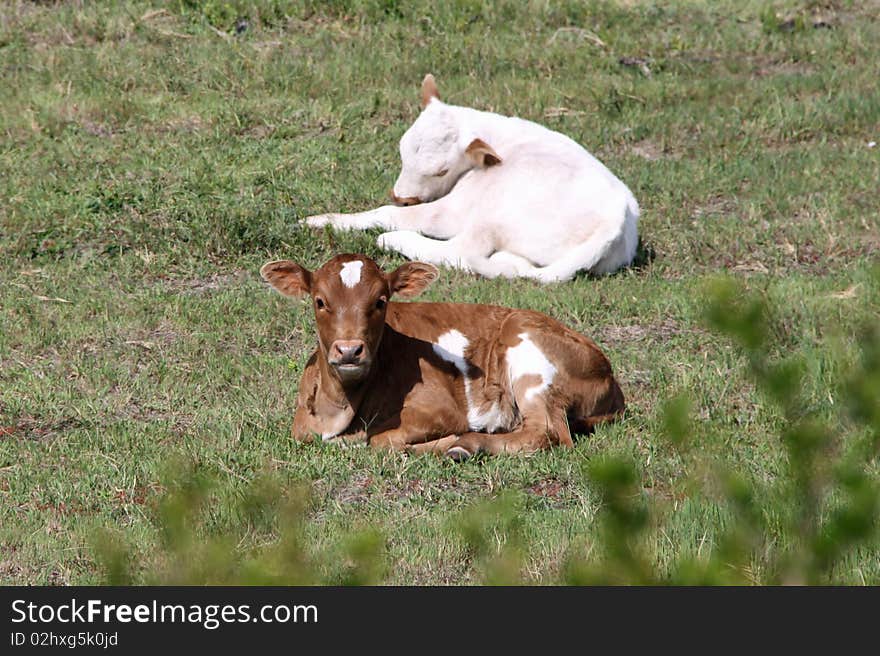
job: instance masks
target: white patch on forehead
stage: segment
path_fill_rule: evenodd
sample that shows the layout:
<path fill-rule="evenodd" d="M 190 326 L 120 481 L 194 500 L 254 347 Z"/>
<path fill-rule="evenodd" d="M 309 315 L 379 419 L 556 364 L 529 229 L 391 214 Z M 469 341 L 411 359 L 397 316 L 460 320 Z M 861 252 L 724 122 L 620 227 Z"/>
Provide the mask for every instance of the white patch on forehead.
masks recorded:
<path fill-rule="evenodd" d="M 525 393 L 525 399 L 530 400 L 536 395 L 547 389 L 555 376 L 557 369 L 534 343 L 527 333 L 522 333 L 517 336 L 522 340 L 520 344 L 507 350 L 506 357 L 511 385 L 519 379 L 528 375 L 538 375 L 541 379 L 540 383 L 528 389 Z"/>
<path fill-rule="evenodd" d="M 354 260 L 343 264 L 339 274 L 342 281 L 345 286 L 351 288 L 358 284 L 361 278 L 361 271 L 364 263 L 360 260 Z"/>
<path fill-rule="evenodd" d="M 471 365 L 465 356 L 465 350 L 469 344 L 468 339 L 459 331 L 453 329 L 441 335 L 433 346 L 434 352 L 443 360 L 453 364 L 463 377 L 465 397 L 468 407 L 467 417 L 470 430 L 493 432 L 509 428 L 513 422 L 514 416 L 512 411 L 504 412 L 498 403 L 494 402 L 490 404 L 488 408 L 481 408 L 479 401 L 474 399 L 472 389 L 472 382 L 470 377 Z"/>

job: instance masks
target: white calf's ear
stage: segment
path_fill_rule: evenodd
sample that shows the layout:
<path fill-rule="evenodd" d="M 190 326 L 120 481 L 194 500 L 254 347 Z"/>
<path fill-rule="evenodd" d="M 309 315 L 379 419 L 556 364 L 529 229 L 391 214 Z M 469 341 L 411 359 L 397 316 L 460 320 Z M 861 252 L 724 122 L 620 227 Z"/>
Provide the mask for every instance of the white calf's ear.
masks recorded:
<path fill-rule="evenodd" d="M 410 298 L 418 295 L 432 283 L 439 275 L 438 269 L 430 264 L 416 261 L 406 263 L 387 275 L 391 293 L 404 298 Z"/>
<path fill-rule="evenodd" d="M 301 297 L 310 293 L 311 281 L 311 272 L 292 261 L 284 260 L 267 262 L 260 270 L 261 277 L 280 293 L 285 296 L 296 297 Z"/>
<path fill-rule="evenodd" d="M 470 143 L 465 150 L 465 154 L 478 166 L 485 167 L 496 165 L 501 163 L 501 159 L 494 149 L 481 139 L 475 138 Z"/>
<path fill-rule="evenodd" d="M 429 104 L 431 100 L 435 98 L 439 100 L 440 99 L 438 90 L 434 76 L 429 73 L 423 78 L 421 89 L 421 107 L 424 108 Z"/>

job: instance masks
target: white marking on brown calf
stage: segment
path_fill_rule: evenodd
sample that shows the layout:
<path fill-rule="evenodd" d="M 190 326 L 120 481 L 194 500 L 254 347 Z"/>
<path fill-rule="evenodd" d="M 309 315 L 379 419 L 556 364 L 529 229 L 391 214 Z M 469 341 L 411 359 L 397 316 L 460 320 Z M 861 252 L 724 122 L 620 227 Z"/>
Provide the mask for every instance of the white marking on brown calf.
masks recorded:
<path fill-rule="evenodd" d="M 322 441 L 332 441 L 348 428 L 354 415 L 353 409 L 349 407 L 337 411 L 331 414 L 325 413 L 321 413 L 321 435 Z"/>
<path fill-rule="evenodd" d="M 527 333 L 522 333 L 517 336 L 522 340 L 517 346 L 508 349 L 506 355 L 511 386 L 520 378 L 530 375 L 540 376 L 541 382 L 527 389 L 525 393 L 525 400 L 530 400 L 547 389 L 555 376 L 557 369 L 547 358 L 541 350 L 536 346 Z"/>
<path fill-rule="evenodd" d="M 471 367 L 470 363 L 465 356 L 465 350 L 469 343 L 467 339 L 460 331 L 453 329 L 441 335 L 433 346 L 434 352 L 442 359 L 453 364 L 463 376 L 466 400 L 468 407 L 468 423 L 471 430 L 478 431 L 496 432 L 505 428 L 509 428 L 513 418 L 513 412 L 505 413 L 497 402 L 491 403 L 488 408 L 482 409 L 478 401 L 474 399 L 472 394 L 470 373 Z"/>
<path fill-rule="evenodd" d="M 351 288 L 358 284 L 361 278 L 361 272 L 363 265 L 363 261 L 357 260 L 352 260 L 354 261 L 345 262 L 342 266 L 339 274 L 342 281 L 345 286 Z"/>
<path fill-rule="evenodd" d="M 499 403 L 493 401 L 485 411 L 479 407 L 471 407 L 472 402 L 469 398 L 468 424 L 472 431 L 485 431 L 489 433 L 500 432 L 505 432 L 511 428 L 512 422 L 514 415 L 512 411 L 504 412 Z M 466 385 L 466 391 L 469 392 L 469 385 Z"/>
<path fill-rule="evenodd" d="M 433 345 L 433 349 L 436 354 L 445 361 L 450 362 L 466 377 L 470 366 L 464 356 L 465 350 L 469 343 L 467 339 L 460 331 L 454 329 L 445 333 L 439 337 L 437 343 Z"/>

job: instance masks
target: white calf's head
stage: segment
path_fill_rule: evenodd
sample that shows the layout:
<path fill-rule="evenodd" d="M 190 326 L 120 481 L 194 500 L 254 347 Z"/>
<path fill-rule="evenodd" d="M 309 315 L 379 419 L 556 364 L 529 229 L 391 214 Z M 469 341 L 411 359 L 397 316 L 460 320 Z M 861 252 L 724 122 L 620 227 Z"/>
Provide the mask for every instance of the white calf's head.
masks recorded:
<path fill-rule="evenodd" d="M 392 198 L 397 204 L 408 205 L 431 201 L 446 195 L 464 173 L 476 167 L 484 167 L 499 164 L 501 160 L 497 153 L 484 141 L 476 136 L 470 128 L 463 123 L 461 114 L 456 109 L 440 101 L 435 80 L 429 73 L 422 82 L 422 113 L 401 138 L 400 145 L 402 169 L 392 191 Z"/>

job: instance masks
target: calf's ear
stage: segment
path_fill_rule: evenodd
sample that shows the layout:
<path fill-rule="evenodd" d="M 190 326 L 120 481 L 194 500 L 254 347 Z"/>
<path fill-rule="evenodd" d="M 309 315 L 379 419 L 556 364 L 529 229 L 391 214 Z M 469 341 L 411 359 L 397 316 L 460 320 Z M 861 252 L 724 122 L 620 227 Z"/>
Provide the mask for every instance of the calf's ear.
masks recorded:
<path fill-rule="evenodd" d="M 311 281 L 311 272 L 290 260 L 280 260 L 266 263 L 260 268 L 260 274 L 262 278 L 283 295 L 293 297 L 301 297 L 310 293 Z"/>
<path fill-rule="evenodd" d="M 501 159 L 494 149 L 481 139 L 475 137 L 465 150 L 465 154 L 473 161 L 476 166 L 485 167 L 496 165 L 501 163 Z"/>
<path fill-rule="evenodd" d="M 438 90 L 434 76 L 432 74 L 428 73 L 423 80 L 421 88 L 421 107 L 424 108 L 429 104 L 431 100 L 435 98 L 439 100 L 440 99 Z"/>
<path fill-rule="evenodd" d="M 387 275 L 390 289 L 392 294 L 396 294 L 403 298 L 410 298 L 418 295 L 432 283 L 439 275 L 438 269 L 430 264 L 419 262 L 408 262 Z"/>

